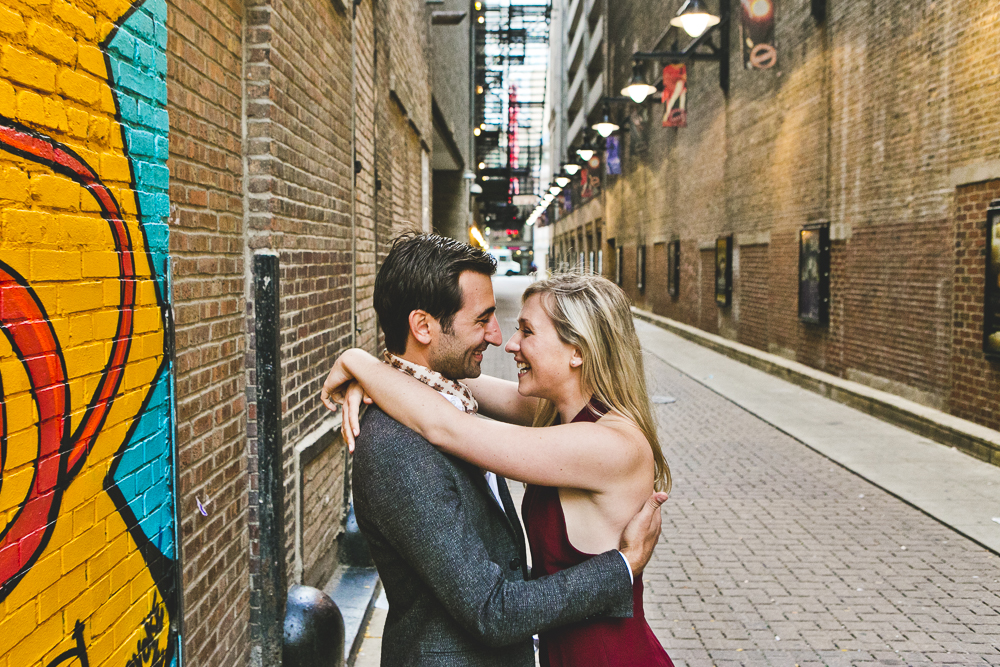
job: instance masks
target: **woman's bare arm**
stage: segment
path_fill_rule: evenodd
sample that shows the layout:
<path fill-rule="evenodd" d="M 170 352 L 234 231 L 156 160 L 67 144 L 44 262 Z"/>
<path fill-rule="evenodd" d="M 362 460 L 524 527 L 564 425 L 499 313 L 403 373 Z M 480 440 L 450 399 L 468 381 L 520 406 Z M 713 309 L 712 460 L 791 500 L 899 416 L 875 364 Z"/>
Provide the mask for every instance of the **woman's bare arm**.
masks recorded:
<path fill-rule="evenodd" d="M 471 389 L 479 405 L 480 413 L 492 419 L 527 426 L 532 424 L 538 404 L 538 398 L 521 396 L 518 391 L 518 383 L 482 374 L 479 378 L 462 380 Z"/>
<path fill-rule="evenodd" d="M 427 440 L 445 451 L 476 465 L 513 479 L 540 485 L 575 488 L 598 492 L 609 489 L 624 477 L 634 474 L 647 457 L 648 447 L 638 428 L 623 418 L 613 415 L 606 416 L 601 423 L 581 423 L 542 428 L 532 428 L 483 419 L 461 412 L 431 388 L 377 360 L 361 350 L 349 350 L 339 357 L 324 386 L 324 402 L 331 406 L 329 396 L 336 395 L 338 387 L 355 377 L 370 397 L 390 416 L 421 434 Z"/>

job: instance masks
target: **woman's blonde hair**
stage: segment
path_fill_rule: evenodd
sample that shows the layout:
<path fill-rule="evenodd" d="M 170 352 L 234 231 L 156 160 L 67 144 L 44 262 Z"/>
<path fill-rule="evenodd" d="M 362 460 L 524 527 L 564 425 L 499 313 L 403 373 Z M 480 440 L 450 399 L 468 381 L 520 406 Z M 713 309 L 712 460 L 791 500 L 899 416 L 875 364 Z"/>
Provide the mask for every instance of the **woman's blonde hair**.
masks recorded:
<path fill-rule="evenodd" d="M 607 406 L 632 420 L 644 434 L 653 454 L 655 466 L 654 488 L 659 491 L 670 491 L 671 477 L 669 467 L 662 453 L 650 407 L 639 340 L 636 334 L 627 297 L 621 289 L 610 281 L 600 276 L 566 272 L 534 283 L 527 288 L 522 297 L 522 303 L 532 296 L 539 295 L 542 307 L 553 323 L 560 340 L 580 349 L 583 362 L 581 367 L 583 387 Z M 534 426 L 548 426 L 556 422 L 557 408 L 551 401 L 541 399 L 534 422 Z"/>

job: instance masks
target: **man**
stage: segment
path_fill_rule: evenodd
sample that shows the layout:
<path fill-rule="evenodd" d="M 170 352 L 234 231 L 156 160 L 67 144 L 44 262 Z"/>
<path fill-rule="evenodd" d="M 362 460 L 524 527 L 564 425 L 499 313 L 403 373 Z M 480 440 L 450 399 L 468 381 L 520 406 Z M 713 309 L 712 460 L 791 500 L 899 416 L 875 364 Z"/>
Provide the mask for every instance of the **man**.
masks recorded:
<path fill-rule="evenodd" d="M 594 616 L 628 617 L 632 615 L 632 572 L 638 574 L 648 561 L 659 533 L 659 498 L 655 496 L 626 529 L 620 552 L 612 550 L 552 576 L 528 581 L 524 537 L 505 480 L 441 452 L 373 405 L 363 418 L 353 465 L 353 489 L 357 521 L 369 544 L 390 604 L 382 644 L 382 665 L 531 667 L 535 663 L 531 634 Z M 460 409 L 475 412 L 475 401 L 460 379 L 479 377 L 483 353 L 489 345 L 502 345 L 491 281 L 496 265 L 488 255 L 465 244 L 437 236 L 409 235 L 398 238 L 375 279 L 374 301 L 391 364 L 435 388 Z M 324 401 L 334 387 L 324 387 Z"/>

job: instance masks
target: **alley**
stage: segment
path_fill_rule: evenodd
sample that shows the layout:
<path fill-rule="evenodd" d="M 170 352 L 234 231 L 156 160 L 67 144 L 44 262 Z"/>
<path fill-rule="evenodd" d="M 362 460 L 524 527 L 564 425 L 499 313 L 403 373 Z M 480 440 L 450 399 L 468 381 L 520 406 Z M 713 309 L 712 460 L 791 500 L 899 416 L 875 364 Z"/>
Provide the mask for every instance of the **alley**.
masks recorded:
<path fill-rule="evenodd" d="M 1000 595 L 1000 558 L 818 453 L 647 352 L 647 375 L 663 445 L 674 476 L 674 489 L 664 509 L 662 541 L 644 575 L 646 618 L 678 667 L 718 665 L 927 665 L 931 664 L 1000 665 Z M 527 278 L 495 278 L 498 318 L 506 341 L 512 331 Z M 375 665 L 384 610 L 379 610 L 364 645 L 357 665 Z M 492 347 L 483 366 L 487 372 L 512 378 L 514 365 L 502 350 Z M 512 494 L 519 498 L 522 486 L 511 481 Z"/>

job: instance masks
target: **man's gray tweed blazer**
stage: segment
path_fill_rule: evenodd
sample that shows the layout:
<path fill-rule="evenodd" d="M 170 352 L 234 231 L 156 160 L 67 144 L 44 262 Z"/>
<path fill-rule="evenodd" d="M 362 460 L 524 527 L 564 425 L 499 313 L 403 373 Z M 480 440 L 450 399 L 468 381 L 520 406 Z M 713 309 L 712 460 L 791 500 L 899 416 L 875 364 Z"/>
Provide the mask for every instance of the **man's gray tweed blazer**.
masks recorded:
<path fill-rule="evenodd" d="M 505 511 L 493 500 L 483 475 L 474 467 L 440 451 L 372 405 L 363 418 L 353 462 L 353 491 L 357 521 L 371 548 L 390 605 L 382 642 L 381 666 L 488 667 L 531 667 L 535 664 L 531 634 L 597 616 L 631 617 L 632 590 L 625 562 L 615 550 L 601 554 L 580 565 L 548 577 L 526 582 L 524 535 L 503 478 L 498 480 Z"/>

